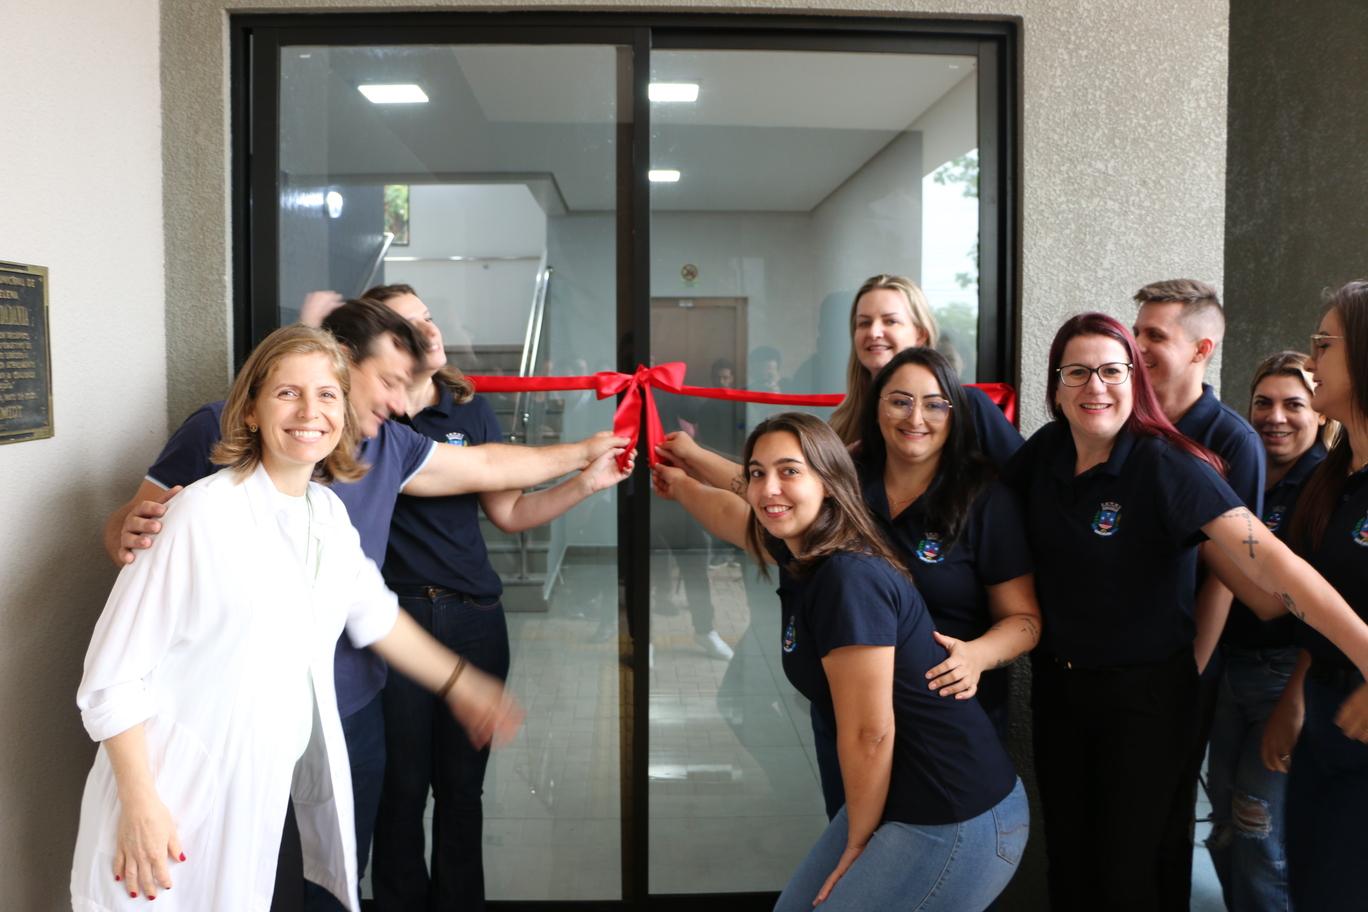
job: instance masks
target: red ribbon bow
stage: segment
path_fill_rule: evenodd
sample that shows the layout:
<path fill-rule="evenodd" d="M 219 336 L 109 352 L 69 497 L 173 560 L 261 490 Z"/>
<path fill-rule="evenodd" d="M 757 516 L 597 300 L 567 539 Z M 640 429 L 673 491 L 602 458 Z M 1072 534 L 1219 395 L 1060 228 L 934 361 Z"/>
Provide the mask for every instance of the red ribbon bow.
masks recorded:
<path fill-rule="evenodd" d="M 563 391 L 589 389 L 600 399 L 623 394 L 613 417 L 613 433 L 631 440 L 626 452 L 635 451 L 640 436 L 642 408 L 644 403 L 649 463 L 653 466 L 659 462 L 655 450 L 663 442 L 665 435 L 652 392 L 653 388 L 695 397 L 754 403 L 818 407 L 838 406 L 844 398 L 844 394 L 796 394 L 691 386 L 683 383 L 687 368 L 685 362 L 667 362 L 651 367 L 639 365 L 633 374 L 606 371 L 587 376 L 535 377 L 487 376 L 468 376 L 479 391 L 489 393 Z M 973 384 L 983 390 L 1004 412 L 1009 421 L 1016 422 L 1016 398 L 1013 389 L 1006 383 Z M 625 468 L 627 457 L 625 452 L 618 463 Z"/>

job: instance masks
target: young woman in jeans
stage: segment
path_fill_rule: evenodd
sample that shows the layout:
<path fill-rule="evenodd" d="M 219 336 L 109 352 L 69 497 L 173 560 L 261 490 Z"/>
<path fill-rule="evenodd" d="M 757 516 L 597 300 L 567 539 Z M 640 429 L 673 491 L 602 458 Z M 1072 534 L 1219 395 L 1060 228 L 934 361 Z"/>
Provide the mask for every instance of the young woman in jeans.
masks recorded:
<path fill-rule="evenodd" d="M 775 910 L 809 910 L 817 902 L 825 910 L 982 910 L 1002 891 L 1015 871 L 1028 835 L 1028 813 L 1024 790 L 988 718 L 976 701 L 944 699 L 927 686 L 926 671 L 949 655 L 935 639 L 932 620 L 899 558 L 885 541 L 864 504 L 850 455 L 836 434 L 819 418 L 788 412 L 761 422 L 747 440 L 745 501 L 691 479 L 681 470 L 660 465 L 655 476 L 659 494 L 679 501 L 716 536 L 746 547 L 757 561 L 778 563 L 783 624 L 782 662 L 787 678 L 835 731 L 846 802 L 784 888 Z"/>

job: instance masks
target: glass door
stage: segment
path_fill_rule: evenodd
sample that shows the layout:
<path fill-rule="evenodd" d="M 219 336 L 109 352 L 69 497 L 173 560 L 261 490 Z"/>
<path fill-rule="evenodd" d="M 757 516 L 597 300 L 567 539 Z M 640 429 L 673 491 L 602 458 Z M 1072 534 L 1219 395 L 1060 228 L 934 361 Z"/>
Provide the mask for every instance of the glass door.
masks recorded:
<path fill-rule="evenodd" d="M 328 288 L 350 298 L 377 284 L 411 284 L 441 326 L 451 364 L 475 375 L 577 376 L 684 360 L 688 384 L 798 393 L 844 392 L 853 291 L 874 273 L 903 274 L 922 285 L 942 329 L 940 344 L 968 380 L 1011 380 L 1013 214 L 1010 25 L 757 17 L 688 17 L 523 13 L 234 17 L 237 352 L 240 360 L 271 328 L 298 319 L 310 292 Z M 641 451 L 637 478 L 589 499 L 547 527 L 512 537 L 482 526 L 503 585 L 512 649 L 510 683 L 529 710 L 525 728 L 511 747 L 494 755 L 485 781 L 483 843 L 487 897 L 506 908 L 576 907 L 766 909 L 825 824 L 807 707 L 782 676 L 777 596 L 741 552 L 706 535 L 682 510 L 652 497 Z M 576 439 L 612 426 L 614 403 L 582 390 L 487 395 L 509 440 L 532 444 Z M 706 446 L 735 457 L 750 426 L 781 407 L 656 394 L 666 431 L 691 432 Z"/>

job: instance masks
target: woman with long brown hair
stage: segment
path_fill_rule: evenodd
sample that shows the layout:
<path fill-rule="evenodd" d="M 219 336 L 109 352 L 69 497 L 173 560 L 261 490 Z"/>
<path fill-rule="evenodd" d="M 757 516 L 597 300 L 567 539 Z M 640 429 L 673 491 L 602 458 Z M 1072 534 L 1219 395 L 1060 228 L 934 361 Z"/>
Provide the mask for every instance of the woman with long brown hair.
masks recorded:
<path fill-rule="evenodd" d="M 845 446 L 828 425 L 809 414 L 784 413 L 761 422 L 747 439 L 745 500 L 703 485 L 674 467 L 658 466 L 654 478 L 660 495 L 680 502 L 716 536 L 746 547 L 759 564 L 777 563 L 783 623 L 781 654 L 785 675 L 835 730 L 846 802 L 784 889 L 775 910 L 807 910 L 819 903 L 826 910 L 982 910 L 1008 883 L 1024 850 L 1029 826 L 1024 790 L 989 719 L 976 701 L 944 699 L 926 686 L 925 670 L 948 657 L 934 636 L 934 623 L 895 551 L 886 542 L 864 504 L 855 469 Z"/>

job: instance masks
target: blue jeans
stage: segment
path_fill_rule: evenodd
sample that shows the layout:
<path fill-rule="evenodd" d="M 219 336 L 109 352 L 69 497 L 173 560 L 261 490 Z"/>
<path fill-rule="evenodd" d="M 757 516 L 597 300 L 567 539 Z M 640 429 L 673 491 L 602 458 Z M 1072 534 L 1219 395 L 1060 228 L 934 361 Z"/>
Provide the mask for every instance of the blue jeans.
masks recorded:
<path fill-rule="evenodd" d="M 375 840 L 373 888 L 376 912 L 414 912 L 485 909 L 482 855 L 482 790 L 490 751 L 475 749 L 442 700 L 398 674 L 392 674 L 383 694 L 388 752 L 396 760 L 387 766 Z M 421 595 L 400 586 L 400 603 L 428 633 L 478 668 L 502 680 L 508 676 L 510 651 L 505 615 L 499 598 L 480 599 L 440 587 L 423 587 Z M 434 796 L 432 863 L 429 877 L 423 820 L 430 786 Z"/>
<path fill-rule="evenodd" d="M 1297 649 L 1246 650 L 1224 645 L 1225 667 L 1220 683 L 1209 749 L 1208 789 L 1213 811 L 1212 831 L 1207 844 L 1229 912 L 1287 912 L 1289 905 L 1283 807 L 1288 776 L 1265 768 L 1260 749 L 1265 724 L 1287 684 L 1296 662 Z"/>
<path fill-rule="evenodd" d="M 840 879 L 820 908 L 821 912 L 865 912 L 869 910 L 903 910 L 921 912 L 981 912 L 1009 883 L 1023 854 L 1029 831 L 1029 811 L 1023 786 L 1019 779 L 1011 793 L 993 808 L 965 822 L 942 825 L 918 825 L 889 821 L 878 826 L 862 853 Z M 813 900 L 847 846 L 848 824 L 846 809 L 842 807 L 789 881 L 775 907 L 775 912 L 811 912 Z"/>
<path fill-rule="evenodd" d="M 1340 705 L 1363 681 L 1355 675 L 1340 681 L 1318 680 L 1314 663 L 1305 683 L 1305 715 L 1303 729 L 1292 756 L 1287 793 L 1286 811 L 1287 849 L 1293 907 L 1304 912 L 1362 912 L 1368 892 L 1368 831 L 1363 823 L 1368 819 L 1368 746 L 1345 736 L 1333 722 Z"/>
<path fill-rule="evenodd" d="M 385 725 L 381 698 L 378 694 L 358 712 L 341 720 L 348 753 L 352 784 L 358 863 L 358 879 L 364 876 L 379 804 L 386 759 L 385 742 Z M 345 907 L 328 891 L 309 881 L 304 881 L 305 912 L 345 912 Z"/>

